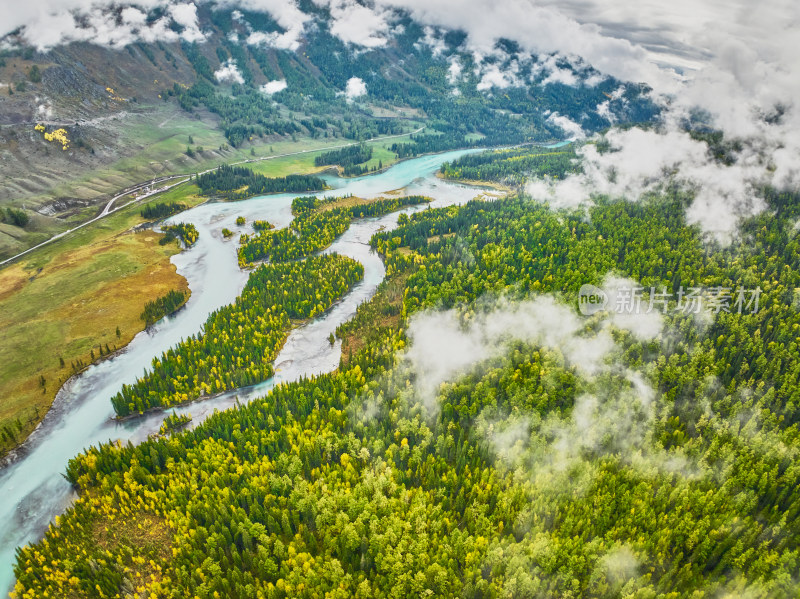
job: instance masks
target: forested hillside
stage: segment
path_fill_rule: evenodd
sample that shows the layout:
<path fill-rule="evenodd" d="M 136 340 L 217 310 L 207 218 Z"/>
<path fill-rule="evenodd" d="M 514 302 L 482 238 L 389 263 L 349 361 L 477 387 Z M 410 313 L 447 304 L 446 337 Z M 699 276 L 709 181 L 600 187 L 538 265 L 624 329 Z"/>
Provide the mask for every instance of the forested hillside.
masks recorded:
<path fill-rule="evenodd" d="M 725 248 L 709 242 L 683 216 L 684 195 L 655 196 L 637 203 L 602 199 L 582 210 L 555 210 L 525 195 L 403 215 L 397 230 L 376 234 L 371 243 L 386 259 L 388 277 L 373 300 L 339 331 L 348 349 L 337 372 L 277 387 L 266 398 L 213 416 L 193 430 L 131 446 L 102 445 L 71 460 L 67 475 L 82 496 L 39 542 L 18 552 L 18 597 L 65 596 L 118 597 L 135 594 L 171 597 L 722 597 L 786 597 L 798 594 L 800 484 L 798 422 L 800 243 L 797 234 L 800 197 L 767 192 L 772 211 L 743 222 L 740 240 Z M 613 282 L 641 287 L 641 318 L 609 309 L 584 318 L 576 310 L 580 286 Z M 444 169 L 475 169 L 470 175 L 521 181 L 537 158 L 515 173 L 506 157 L 491 154 Z M 157 368 L 152 384 L 184 384 L 185 374 Z M 735 307 L 735 292 L 760 289 L 760 304 Z M 535 172 L 555 176 L 572 167 L 556 156 Z M 237 360 L 237 344 L 215 342 L 217 360 Z M 316 201 L 297 201 L 297 214 L 325 214 Z M 706 303 L 688 305 L 681 289 L 702 289 Z M 713 290 L 732 294 L 730 304 L 712 303 Z M 221 321 L 220 338 L 237 325 Z M 241 309 L 241 300 L 220 314 Z"/>

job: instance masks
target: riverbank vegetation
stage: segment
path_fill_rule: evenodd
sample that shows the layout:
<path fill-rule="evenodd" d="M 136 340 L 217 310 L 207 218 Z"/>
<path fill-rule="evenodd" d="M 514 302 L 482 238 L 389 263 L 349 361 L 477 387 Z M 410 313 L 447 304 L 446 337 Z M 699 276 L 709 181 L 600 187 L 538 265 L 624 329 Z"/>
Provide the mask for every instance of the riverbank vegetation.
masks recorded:
<path fill-rule="evenodd" d="M 165 417 L 159 430 L 159 435 L 167 435 L 175 433 L 179 431 L 190 423 L 192 419 L 190 414 L 183 414 L 171 413 Z"/>
<path fill-rule="evenodd" d="M 363 143 L 322 153 L 316 157 L 314 162 L 315 166 L 336 165 L 341 168 L 341 173 L 345 176 L 355 176 L 365 174 L 371 170 L 366 164 L 373 156 L 373 148 Z M 373 167 L 373 171 L 382 168 L 382 161 L 379 167 Z"/>
<path fill-rule="evenodd" d="M 111 400 L 117 415 L 122 417 L 159 407 L 167 407 L 192 401 L 204 395 L 211 395 L 235 388 L 249 386 L 267 379 L 273 374 L 273 363 L 295 321 L 312 318 L 324 312 L 363 276 L 363 267 L 351 259 L 334 255 L 326 255 L 301 261 L 262 265 L 251 274 L 244 289 L 234 304 L 220 308 L 209 316 L 200 334 L 192 336 L 153 360 L 151 371 L 132 385 L 123 385 L 122 390 Z"/>
<path fill-rule="evenodd" d="M 580 172 L 581 168 L 572 144 L 558 148 L 550 148 L 530 146 L 463 155 L 455 161 L 442 164 L 439 171 L 445 178 L 459 180 L 492 182 L 507 185 L 520 185 L 531 179 L 544 176 L 561 179 L 570 174 Z"/>
<path fill-rule="evenodd" d="M 143 207 L 140 212 L 142 218 L 149 220 L 155 220 L 162 219 L 187 209 L 187 205 L 177 202 L 156 202 L 158 203 L 149 204 Z"/>
<path fill-rule="evenodd" d="M 324 181 L 317 176 L 293 174 L 282 177 L 267 177 L 246 167 L 222 165 L 215 170 L 199 175 L 196 179 L 196 184 L 200 187 L 202 194 L 219 196 L 229 200 L 238 200 L 260 195 L 272 193 L 292 193 L 322 190 L 326 188 Z"/>
<path fill-rule="evenodd" d="M 178 223 L 174 225 L 163 226 L 162 229 L 165 234 L 159 243 L 166 244 L 178 238 L 183 242 L 186 247 L 191 247 L 197 240 L 199 236 L 199 233 L 194 225 L 190 223 Z"/>
<path fill-rule="evenodd" d="M 173 313 L 182 307 L 188 299 L 190 294 L 186 291 L 170 290 L 164 295 L 156 299 L 146 303 L 140 318 L 145 322 L 146 326 L 150 326 L 160 320 L 164 317 Z"/>
<path fill-rule="evenodd" d="M 346 206 L 331 207 L 341 202 L 343 198 L 336 198 L 321 200 L 313 196 L 305 196 L 294 199 L 292 203 L 292 211 L 295 217 L 288 228 L 275 231 L 265 230 L 254 236 L 248 236 L 238 250 L 239 263 L 242 268 L 259 260 L 280 261 L 299 259 L 326 248 L 339 236 L 347 230 L 352 219 L 377 216 L 398 210 L 403 207 L 429 202 L 430 198 L 419 196 L 407 196 L 348 202 Z"/>
<path fill-rule="evenodd" d="M 254 220 L 252 223 L 252 227 L 254 231 L 258 232 L 263 231 L 274 229 L 274 225 L 268 221 L 262 220 Z"/>

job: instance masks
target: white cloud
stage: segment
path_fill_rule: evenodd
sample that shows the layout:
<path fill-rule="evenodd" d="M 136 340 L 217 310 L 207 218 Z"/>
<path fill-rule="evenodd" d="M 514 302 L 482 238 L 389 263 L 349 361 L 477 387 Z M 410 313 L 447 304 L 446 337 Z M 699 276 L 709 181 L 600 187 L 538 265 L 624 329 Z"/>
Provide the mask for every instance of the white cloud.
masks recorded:
<path fill-rule="evenodd" d="M 236 63 L 233 59 L 229 59 L 225 63 L 224 62 L 216 72 L 215 70 L 214 77 L 220 82 L 226 82 L 244 84 L 244 79 Z"/>
<path fill-rule="evenodd" d="M 196 4 L 191 3 L 177 4 L 170 7 L 169 12 L 174 22 L 183 27 L 183 31 L 181 35 L 182 39 L 188 42 L 197 42 L 205 39 L 205 35 L 200 31 L 199 27 Z"/>
<path fill-rule="evenodd" d="M 495 88 L 501 89 L 509 87 L 515 84 L 516 82 L 512 74 L 507 71 L 502 71 L 497 65 L 493 64 L 482 69 L 482 76 L 477 86 L 478 91 L 486 91 Z"/>
<path fill-rule="evenodd" d="M 585 184 L 585 180 L 580 177 L 572 176 L 561 180 L 554 181 L 548 178 L 530 180 L 526 186 L 526 191 L 534 200 L 546 202 L 554 208 L 561 208 L 570 209 L 578 207 L 590 201 L 592 190 Z"/>
<path fill-rule="evenodd" d="M 344 94 L 349 101 L 367 94 L 367 88 L 365 82 L 361 78 L 355 77 L 351 77 L 347 82 Z"/>
<path fill-rule="evenodd" d="M 576 76 L 571 70 L 560 68 L 555 68 L 550 73 L 542 82 L 543 85 L 547 85 L 553 83 L 560 83 L 569 86 L 574 86 L 579 82 Z"/>
<path fill-rule="evenodd" d="M 566 116 L 560 115 L 557 111 L 549 115 L 547 119 L 548 122 L 562 129 L 567 136 L 572 140 L 580 140 L 585 138 L 585 134 L 581 126 Z"/>
<path fill-rule="evenodd" d="M 108 9 L 108 4 L 86 0 L 66 0 L 56 3 L 49 0 L 33 0 L 23 3 L 0 3 L 1 35 L 22 27 L 21 37 L 40 50 L 46 50 L 63 43 L 83 41 L 111 47 L 122 47 L 140 40 L 146 42 L 202 41 L 205 36 L 199 28 L 195 3 L 178 3 L 167 0 L 145 0 L 132 5 L 122 6 L 118 16 Z M 148 23 L 147 14 L 154 8 L 167 8 L 165 16 Z"/>
<path fill-rule="evenodd" d="M 596 25 L 589 23 L 585 25 L 568 16 L 556 6 L 547 6 L 539 2 L 473 0 L 466 10 L 463 0 L 376 0 L 378 7 L 397 7 L 409 10 L 413 17 L 427 25 L 463 30 L 468 33 L 467 48 L 487 54 L 493 53 L 496 39 L 505 38 L 517 41 L 523 50 L 540 54 L 556 53 L 569 56 L 579 56 L 602 72 L 628 80 L 639 81 L 667 81 L 672 78 L 650 62 L 646 51 L 624 39 L 604 36 Z"/>
<path fill-rule="evenodd" d="M 658 191 L 667 180 L 672 180 L 695 193 L 695 199 L 687 211 L 688 222 L 699 226 L 722 242 L 730 241 L 740 218 L 759 213 L 766 205 L 755 193 L 760 183 L 767 183 L 767 174 L 757 154 L 742 152 L 736 165 L 726 167 L 715 160 L 705 143 L 692 139 L 688 133 L 673 128 L 659 131 L 632 128 L 627 130 L 612 129 L 605 137 L 612 151 L 600 153 L 595 145 L 588 144 L 579 149 L 584 172 L 558 181 L 533 180 L 528 186 L 528 191 L 534 198 L 547 200 L 558 206 L 574 206 L 585 201 L 594 193 L 636 201 L 651 192 Z"/>
<path fill-rule="evenodd" d="M 606 358 L 615 346 L 608 325 L 612 323 L 619 328 L 630 330 L 640 339 L 653 339 L 661 333 L 661 316 L 640 319 L 636 317 L 606 320 L 604 325 L 595 334 L 584 334 L 585 321 L 570 307 L 559 303 L 551 296 L 543 296 L 516 304 L 500 300 L 490 311 L 478 314 L 463 325 L 456 311 L 426 312 L 414 316 L 410 323 L 408 333 L 410 344 L 402 359 L 416 375 L 415 387 L 418 401 L 432 414 L 437 410 L 436 396 L 441 384 L 467 372 L 481 362 L 503 353 L 507 341 L 518 340 L 558 350 L 568 362 L 586 376 L 591 377 L 603 370 Z"/>
<path fill-rule="evenodd" d="M 434 57 L 442 56 L 447 49 L 445 42 L 439 31 L 433 27 L 427 26 L 423 28 L 424 38 L 422 43 L 426 45 L 430 48 L 431 52 Z"/>
<path fill-rule="evenodd" d="M 609 78 L 601 73 L 595 73 L 590 75 L 585 79 L 583 80 L 583 84 L 588 87 L 594 87 L 608 79 Z"/>
<path fill-rule="evenodd" d="M 269 14 L 284 31 L 280 32 L 267 32 L 251 31 L 246 41 L 250 45 L 256 45 L 267 46 L 295 51 L 299 48 L 301 39 L 308 23 L 313 17 L 301 11 L 294 0 L 224 0 L 216 3 L 228 6 L 235 6 L 252 11 Z M 242 22 L 241 15 L 238 20 Z"/>
<path fill-rule="evenodd" d="M 601 286 L 605 292 L 608 299 L 607 309 L 609 310 L 611 322 L 618 328 L 628 330 L 642 342 L 657 337 L 662 330 L 664 325 L 662 314 L 657 310 L 653 310 L 648 313 L 646 304 L 634 298 L 642 296 L 633 294 L 633 290 L 642 289 L 638 282 L 628 278 L 606 275 Z"/>
<path fill-rule="evenodd" d="M 447 74 L 448 81 L 451 85 L 455 85 L 461 80 L 462 74 L 462 68 L 461 64 L 458 59 L 459 58 L 454 57 L 450 62 L 448 69 L 448 76 Z"/>
<path fill-rule="evenodd" d="M 604 118 L 612 124 L 613 124 L 617 121 L 617 117 L 612 111 L 610 106 L 610 102 L 611 101 L 607 100 L 600 103 L 596 106 L 595 111 L 599 116 Z"/>
<path fill-rule="evenodd" d="M 265 94 L 270 95 L 274 94 L 287 88 L 287 83 L 285 79 L 277 80 L 270 81 L 260 87 L 260 91 Z"/>
<path fill-rule="evenodd" d="M 617 115 L 611 110 L 611 101 L 620 102 L 624 106 L 628 106 L 628 101 L 623 97 L 625 90 L 625 86 L 621 86 L 607 96 L 610 98 L 598 104 L 595 110 L 598 115 L 608 120 L 612 124 L 617 123 Z"/>
<path fill-rule="evenodd" d="M 35 100 L 38 103 L 36 113 L 37 120 L 52 120 L 54 117 L 54 112 L 53 107 L 51 103 L 47 98 L 41 99 L 37 97 Z M 0 88 L 4 85 L 0 84 Z"/>
<path fill-rule="evenodd" d="M 563 67 L 559 65 L 559 55 L 549 55 L 542 58 L 534 67 L 534 73 L 547 73 L 546 77 L 542 80 L 542 85 L 547 85 L 553 83 L 559 83 L 570 86 L 575 86 L 578 82 L 578 78 L 572 70 Z"/>
<path fill-rule="evenodd" d="M 346 43 L 368 48 L 384 47 L 392 30 L 388 20 L 391 16 L 388 11 L 377 7 L 369 7 L 352 0 L 313 0 L 315 4 L 328 8 L 332 19 L 330 26 L 331 33 Z"/>

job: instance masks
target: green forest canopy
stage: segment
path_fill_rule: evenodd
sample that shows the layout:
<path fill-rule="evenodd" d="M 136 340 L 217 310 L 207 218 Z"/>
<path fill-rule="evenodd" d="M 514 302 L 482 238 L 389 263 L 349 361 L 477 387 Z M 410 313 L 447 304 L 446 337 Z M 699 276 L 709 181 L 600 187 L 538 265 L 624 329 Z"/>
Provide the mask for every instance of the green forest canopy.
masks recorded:
<path fill-rule="evenodd" d="M 388 276 L 377 294 L 341 332 L 351 349 L 336 372 L 281 386 L 252 404 L 215 414 L 194 430 L 132 446 L 102 445 L 71 459 L 67 475 L 82 495 L 39 543 L 18 551 L 18 596 L 119 596 L 135 592 L 174 597 L 398 597 L 421 596 L 496 597 L 637 597 L 796 596 L 800 537 L 800 469 L 793 457 L 800 447 L 799 335 L 800 241 L 793 226 L 800 216 L 800 196 L 767 192 L 771 211 L 743 222 L 742 241 L 725 248 L 706 245 L 699 230 L 685 223 L 680 194 L 639 203 L 600 200 L 585 213 L 552 209 L 525 196 L 424 211 L 400 219 L 399 229 L 376 234 L 371 243 L 385 258 Z M 646 340 L 614 328 L 609 368 L 594 378 L 556 347 L 513 341 L 479 367 L 435 389 L 435 410 L 423 406 L 419 377 L 403 358 L 409 323 L 427 311 L 454 309 L 465 324 L 496 308 L 499 295 L 511 304 L 547 294 L 574 312 L 578 290 L 585 283 L 599 284 L 609 272 L 631 278 L 645 287 L 762 287 L 763 299 L 758 313 L 718 313 L 705 320 L 672 308 L 664 316 L 664 334 Z M 235 344 L 214 349 L 217 359 L 236 360 Z M 586 338 L 603 329 L 602 317 L 584 321 Z M 220 320 L 219 339 L 242 324 Z M 162 372 L 165 385 L 183 380 L 183 373 Z M 653 391 L 646 405 L 633 380 Z M 589 414 L 592 436 L 577 426 Z"/>

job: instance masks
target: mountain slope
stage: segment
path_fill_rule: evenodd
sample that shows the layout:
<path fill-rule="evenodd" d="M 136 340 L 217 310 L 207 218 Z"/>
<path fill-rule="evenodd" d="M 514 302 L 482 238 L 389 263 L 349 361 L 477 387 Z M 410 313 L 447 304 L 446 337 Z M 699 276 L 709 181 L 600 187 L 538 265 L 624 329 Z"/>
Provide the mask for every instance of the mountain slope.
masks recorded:
<path fill-rule="evenodd" d="M 437 38 L 407 17 L 401 20 L 387 46 L 365 50 L 348 45 L 331 33 L 329 14 L 311 7 L 317 16 L 296 50 L 280 49 L 256 42 L 284 31 L 269 15 L 200 7 L 199 22 L 206 39 L 201 42 L 133 43 L 118 49 L 77 42 L 41 54 L 25 47 L 0 53 L 0 131 L 0 205 L 24 208 L 31 218 L 25 229 L 0 223 L 0 256 L 8 256 L 96 214 L 98 202 L 121 188 L 166 173 L 191 172 L 248 155 L 250 147 L 273 146 L 287 140 L 341 137 L 351 140 L 411 131 L 422 122 L 430 127 L 415 145 L 395 149 L 402 155 L 474 144 L 489 145 L 551 139 L 601 129 L 613 122 L 650 120 L 656 111 L 638 87 L 602 77 L 586 65 L 557 64 L 522 53 L 513 42 L 499 41 L 494 54 L 478 60 L 462 46 L 463 35 L 442 31 Z M 44 137 L 63 128 L 67 145 Z M 572 78 L 574 85 L 557 82 Z"/>

